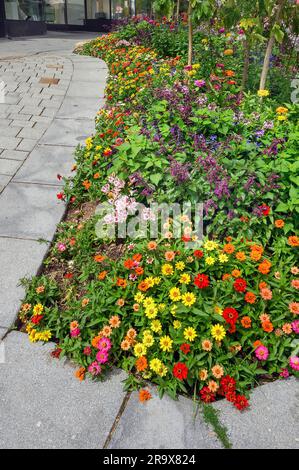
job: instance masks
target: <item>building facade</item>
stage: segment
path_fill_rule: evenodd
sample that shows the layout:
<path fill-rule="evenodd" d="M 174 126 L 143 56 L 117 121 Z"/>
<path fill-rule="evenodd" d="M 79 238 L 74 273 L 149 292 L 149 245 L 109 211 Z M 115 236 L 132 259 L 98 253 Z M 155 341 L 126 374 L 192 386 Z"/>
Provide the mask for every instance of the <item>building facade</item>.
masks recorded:
<path fill-rule="evenodd" d="M 150 14 L 152 1 L 148 0 L 0 0 L 0 36 L 19 36 L 26 35 L 45 34 L 47 30 L 70 30 L 105 31 L 109 30 L 113 21 L 129 17 L 138 14 Z"/>

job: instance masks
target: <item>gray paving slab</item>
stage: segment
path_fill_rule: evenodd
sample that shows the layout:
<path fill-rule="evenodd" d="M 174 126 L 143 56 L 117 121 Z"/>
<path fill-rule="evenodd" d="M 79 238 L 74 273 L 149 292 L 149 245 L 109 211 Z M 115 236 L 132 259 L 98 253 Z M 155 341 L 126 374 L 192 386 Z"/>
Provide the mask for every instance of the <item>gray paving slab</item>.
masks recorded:
<path fill-rule="evenodd" d="M 126 377 L 122 371 L 115 370 L 103 383 L 88 381 L 82 383 L 74 378 L 74 367 L 69 364 L 50 358 L 49 353 L 54 347 L 53 343 L 45 344 L 31 344 L 25 334 L 15 332 L 9 334 L 4 341 L 5 351 L 5 363 L 0 366 L 0 407 L 1 411 L 0 434 L 0 448 L 26 448 L 41 449 L 48 448 L 53 449 L 58 448 L 62 449 L 102 448 L 121 405 L 124 396 L 122 381 Z"/>
<path fill-rule="evenodd" d="M 252 392 L 250 401 L 251 405 L 248 410 L 241 412 L 235 409 L 228 403 L 224 400 L 213 405 L 220 411 L 219 419 L 228 428 L 228 435 L 233 447 L 243 449 L 299 449 L 299 379 L 291 378 L 286 380 L 281 380 L 258 387 Z"/>
<path fill-rule="evenodd" d="M 48 240 L 52 240 L 57 224 L 61 219 L 65 210 L 65 206 L 61 201 L 57 201 L 56 195 L 60 188 L 59 186 L 51 186 L 21 183 L 10 183 L 1 194 L 0 199 L 0 236 L 11 237 L 15 237 L 36 240 L 42 238 Z"/>
<path fill-rule="evenodd" d="M 6 334 L 7 334 L 8 330 L 9 329 L 0 327 L 0 365 L 4 362 L 5 358 L 5 354 L 3 357 L 4 351 L 4 347 L 2 350 L 2 346 L 1 341 Z"/>
<path fill-rule="evenodd" d="M 15 160 L 1 158 L 0 161 L 0 174 L 5 175 L 13 175 L 15 174 L 22 163 L 22 162 Z"/>
<path fill-rule="evenodd" d="M 71 175 L 71 167 L 74 160 L 74 155 L 75 147 L 43 145 L 38 145 L 32 152 L 14 178 L 12 181 L 23 182 L 63 185 L 65 182 L 57 180 L 57 175 L 67 176 Z M 1 158 L 0 160 L 0 170 L 1 168 Z"/>
<path fill-rule="evenodd" d="M 0 237 L 0 257 L 1 261 L 0 280 L 0 325 L 7 328 L 11 327 L 16 319 L 17 314 L 21 301 L 24 297 L 24 289 L 19 284 L 21 278 L 26 277 L 30 277 L 36 274 L 45 255 L 48 249 L 48 245 L 44 243 L 40 243 L 36 241 L 16 239 Z"/>
<path fill-rule="evenodd" d="M 90 82 L 82 81 L 72 81 L 67 91 L 67 96 L 74 97 L 82 97 L 86 98 L 90 97 L 94 99 L 99 98 L 104 98 L 105 82 L 104 80 L 101 84 L 98 80 L 96 81 L 88 81 Z"/>
<path fill-rule="evenodd" d="M 146 402 L 140 404 L 137 392 L 133 392 L 121 417 L 116 429 L 108 446 L 111 449 L 199 449 L 222 448 L 215 434 L 204 422 L 200 414 L 194 415 L 195 408 L 192 400 L 182 397 L 175 401 L 166 395 L 160 400 L 154 387 L 149 387 L 153 398 Z"/>
<path fill-rule="evenodd" d="M 104 104 L 104 99 L 86 98 L 74 97 L 70 97 L 66 96 L 57 114 L 57 118 L 72 119 L 82 119 L 91 118 L 91 116 L 95 116 L 97 112 Z"/>
<path fill-rule="evenodd" d="M 94 130 L 94 124 L 93 120 L 86 120 L 86 121 L 66 119 L 54 119 L 52 123 L 49 128 L 40 140 L 40 144 L 59 145 L 73 146 L 76 144 L 83 143 L 87 137 L 91 135 Z"/>
<path fill-rule="evenodd" d="M 9 182 L 11 178 L 11 176 L 5 175 L 0 174 L 0 193 L 1 193 Z M 1 163 L 1 158 L 0 161 Z"/>
<path fill-rule="evenodd" d="M 15 150 L 4 150 L 0 156 L 0 158 L 8 159 L 17 160 L 23 161 L 28 155 L 28 152 Z"/>
<path fill-rule="evenodd" d="M 22 139 L 18 146 L 16 148 L 17 150 L 30 152 L 30 150 L 31 152 L 36 145 L 37 143 L 37 140 L 30 139 L 25 138 L 23 139 Z"/>

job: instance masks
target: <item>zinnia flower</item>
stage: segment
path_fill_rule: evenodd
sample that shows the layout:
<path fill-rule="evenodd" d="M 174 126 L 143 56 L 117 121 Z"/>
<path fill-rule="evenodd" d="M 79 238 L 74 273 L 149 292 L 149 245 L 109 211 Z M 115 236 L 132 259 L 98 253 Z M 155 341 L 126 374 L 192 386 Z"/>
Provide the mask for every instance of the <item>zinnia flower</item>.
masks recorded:
<path fill-rule="evenodd" d="M 298 315 L 299 313 L 299 303 L 297 302 L 291 302 L 289 305 L 289 309 L 294 315 Z"/>
<path fill-rule="evenodd" d="M 101 367 L 98 362 L 94 361 L 94 362 L 90 364 L 88 368 L 88 372 L 89 372 L 94 376 L 96 376 L 100 374 L 101 372 Z"/>
<path fill-rule="evenodd" d="M 208 276 L 204 274 L 199 274 L 195 277 L 194 282 L 194 283 L 198 288 L 203 289 L 209 286 L 210 282 Z"/>
<path fill-rule="evenodd" d="M 289 363 L 291 368 L 296 371 L 299 371 L 299 357 L 297 356 L 292 356 L 291 358 L 290 356 Z"/>
<path fill-rule="evenodd" d="M 200 397 L 202 401 L 206 403 L 210 403 L 214 401 L 215 401 L 216 396 L 215 395 L 213 392 L 212 393 L 207 385 L 200 390 Z"/>
<path fill-rule="evenodd" d="M 216 339 L 216 341 L 220 341 L 226 336 L 226 332 L 223 326 L 219 324 L 217 324 L 211 327 L 211 334 L 214 339 Z"/>
<path fill-rule="evenodd" d="M 258 360 L 267 360 L 268 356 L 269 356 L 269 352 L 267 348 L 264 346 L 262 345 L 256 348 L 258 349 L 255 350 L 255 354 Z"/>
<path fill-rule="evenodd" d="M 188 368 L 184 363 L 180 362 L 179 362 L 175 364 L 173 368 L 173 376 L 182 381 L 186 379 L 188 374 Z"/>
<path fill-rule="evenodd" d="M 140 402 L 144 402 L 150 400 L 152 397 L 151 393 L 147 390 L 145 389 L 143 389 L 139 391 L 139 398 Z"/>

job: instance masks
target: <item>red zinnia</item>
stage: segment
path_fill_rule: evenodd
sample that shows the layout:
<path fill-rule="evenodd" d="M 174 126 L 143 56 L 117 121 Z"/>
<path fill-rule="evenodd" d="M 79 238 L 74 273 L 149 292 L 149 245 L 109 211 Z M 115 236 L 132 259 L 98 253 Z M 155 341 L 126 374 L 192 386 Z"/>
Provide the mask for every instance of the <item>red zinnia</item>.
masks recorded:
<path fill-rule="evenodd" d="M 206 403 L 209 403 L 215 401 L 215 399 L 216 395 L 210 391 L 210 390 L 207 385 L 200 390 L 200 396 L 202 401 Z"/>
<path fill-rule="evenodd" d="M 227 323 L 228 323 L 231 325 L 235 325 L 236 322 L 238 318 L 238 313 L 235 308 L 230 307 L 228 307 L 224 309 L 222 314 Z"/>
<path fill-rule="evenodd" d="M 34 324 L 36 324 L 36 325 L 40 323 L 40 322 L 44 316 L 45 315 L 34 315 L 31 319 L 30 321 Z"/>
<path fill-rule="evenodd" d="M 180 346 L 180 350 L 185 354 L 188 354 L 190 351 L 190 345 L 186 343 L 184 343 Z"/>
<path fill-rule="evenodd" d="M 235 391 L 236 383 L 235 379 L 232 377 L 228 375 L 222 377 L 220 383 L 224 393 L 227 394 L 228 392 L 232 392 Z"/>
<path fill-rule="evenodd" d="M 225 395 L 226 400 L 232 403 L 235 403 L 236 399 L 236 393 L 233 389 L 233 391 L 228 391 Z"/>
<path fill-rule="evenodd" d="M 235 400 L 234 405 L 237 409 L 241 411 L 249 406 L 249 402 L 248 401 L 244 395 L 237 395 L 236 399 Z"/>
<path fill-rule="evenodd" d="M 265 204 L 262 204 L 260 207 L 261 210 L 264 216 L 268 216 L 270 212 L 270 210 L 271 210 L 269 206 Z"/>
<path fill-rule="evenodd" d="M 204 254 L 202 250 L 195 250 L 194 252 L 194 256 L 197 258 L 202 258 Z"/>
<path fill-rule="evenodd" d="M 245 280 L 241 278 L 237 278 L 234 283 L 233 285 L 235 290 L 238 292 L 245 292 L 247 285 L 247 284 Z"/>
<path fill-rule="evenodd" d="M 208 287 L 210 282 L 208 276 L 204 274 L 199 274 L 195 277 L 194 282 L 194 283 L 198 288 L 202 289 Z"/>
<path fill-rule="evenodd" d="M 187 378 L 188 372 L 188 367 L 183 363 L 179 362 L 175 364 L 173 368 L 173 376 L 182 381 L 183 380 Z"/>

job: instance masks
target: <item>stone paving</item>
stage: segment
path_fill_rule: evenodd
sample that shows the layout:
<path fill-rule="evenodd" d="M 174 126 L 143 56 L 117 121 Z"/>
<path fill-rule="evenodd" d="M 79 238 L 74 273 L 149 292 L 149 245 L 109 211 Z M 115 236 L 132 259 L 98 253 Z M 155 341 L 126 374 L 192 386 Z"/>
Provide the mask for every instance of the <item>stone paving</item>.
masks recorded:
<path fill-rule="evenodd" d="M 37 274 L 65 208 L 55 197 L 62 184 L 57 178 L 57 174 L 68 175 L 73 161 L 73 153 L 77 144 L 82 142 L 94 131 L 94 116 L 104 102 L 104 90 L 107 73 L 107 66 L 98 59 L 78 56 L 72 53 L 75 44 L 83 39 L 92 38 L 90 34 L 62 34 L 38 38 L 29 38 L 12 41 L 0 40 L 0 94 L 4 86 L 4 99 L 0 97 L 0 377 L 0 448 L 34 448 L 185 449 L 220 449 L 222 445 L 212 429 L 205 424 L 200 413 L 196 413 L 192 400 L 182 397 L 176 402 L 166 396 L 160 401 L 155 388 L 151 387 L 153 399 L 145 404 L 139 403 L 137 393 L 127 394 L 123 392 L 124 371 L 116 370 L 102 383 L 87 381 L 81 383 L 74 378 L 74 366 L 68 362 L 52 359 L 49 354 L 55 344 L 31 344 L 25 334 L 12 330 L 24 291 L 18 284 L 20 278 Z M 221 412 L 220 419 L 228 428 L 228 436 L 234 448 L 299 448 L 298 381 L 291 379 L 258 387 L 252 394 L 252 408 L 241 414 L 225 401 L 218 402 L 213 406 Z"/>

